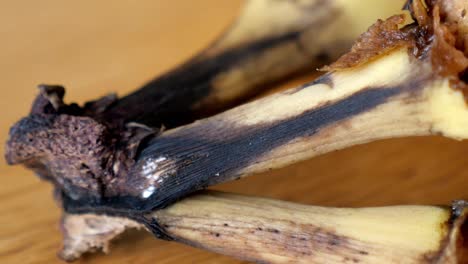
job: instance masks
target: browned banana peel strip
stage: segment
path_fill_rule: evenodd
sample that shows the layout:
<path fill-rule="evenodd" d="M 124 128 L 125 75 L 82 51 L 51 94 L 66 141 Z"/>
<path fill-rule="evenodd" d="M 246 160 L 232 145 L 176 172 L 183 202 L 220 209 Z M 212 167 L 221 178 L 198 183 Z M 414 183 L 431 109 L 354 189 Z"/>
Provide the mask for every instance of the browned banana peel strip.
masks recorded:
<path fill-rule="evenodd" d="M 277 168 L 327 152 L 383 138 L 438 134 L 457 139 L 468 138 L 468 110 L 463 92 L 466 87 L 468 61 L 466 51 L 466 20 L 463 10 L 467 10 L 467 2 L 460 0 L 416 1 L 407 3 L 416 23 L 404 26 L 402 17 L 394 16 L 385 21 L 379 21 L 360 37 L 350 52 L 329 67 L 330 72 L 310 84 L 267 97 L 200 121 L 155 135 L 144 126 L 130 125 L 117 143 L 104 125 L 90 118 L 66 114 L 73 108 L 67 105 L 63 113 L 50 116 L 34 115 L 22 121 L 12 129 L 7 148 L 7 160 L 11 163 L 24 163 L 45 178 L 52 181 L 60 194 L 63 207 L 67 213 L 90 213 L 117 216 L 132 219 L 162 238 L 172 239 L 171 224 L 165 226 L 163 218 L 147 217 L 157 209 L 162 209 L 192 192 L 214 184 L 246 176 L 273 168 Z M 44 87 L 42 94 L 33 107 L 52 112 L 56 104 L 60 109 L 62 92 Z M 118 149 L 123 143 L 126 148 Z"/>
<path fill-rule="evenodd" d="M 189 197 L 165 209 L 151 213 L 147 217 L 154 217 L 174 240 L 211 251 L 232 256 L 240 259 L 263 263 L 465 263 L 468 259 L 466 244 L 468 232 L 466 221 L 467 212 L 466 201 L 456 201 L 452 207 L 430 206 L 396 206 L 369 208 L 330 208 L 302 205 L 281 201 L 215 192 L 204 192 Z M 137 222 L 129 223 L 118 218 L 88 214 L 82 215 L 69 215 L 65 216 L 66 233 L 65 244 L 61 256 L 70 260 L 78 255 L 70 255 L 90 248 L 74 248 L 83 245 L 96 248 L 102 247 L 107 248 L 107 240 L 103 242 L 103 238 L 120 231 L 123 223 L 135 228 Z M 118 231 L 109 232 L 110 227 L 119 226 Z"/>

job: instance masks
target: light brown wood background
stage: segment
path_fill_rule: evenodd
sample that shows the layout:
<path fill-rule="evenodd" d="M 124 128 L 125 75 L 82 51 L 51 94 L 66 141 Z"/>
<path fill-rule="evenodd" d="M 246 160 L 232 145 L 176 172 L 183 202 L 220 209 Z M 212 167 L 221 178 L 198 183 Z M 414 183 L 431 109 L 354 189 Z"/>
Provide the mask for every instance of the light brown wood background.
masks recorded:
<path fill-rule="evenodd" d="M 115 91 L 122 95 L 137 87 L 145 81 L 177 65 L 204 47 L 223 31 L 236 15 L 241 5 L 241 0 L 220 1 L 216 0 L 141 0 L 137 1 L 125 0 L 104 1 L 22 0 L 12 1 L 0 0 L 0 7 L 0 129 L 1 153 L 10 125 L 21 117 L 26 115 L 39 83 L 57 83 L 67 86 L 66 99 L 81 102 Z M 438 137 L 389 140 L 356 147 L 330 154 L 290 167 L 223 185 L 219 189 L 246 194 L 265 196 L 297 202 L 331 206 L 378 206 L 394 204 L 445 204 L 454 199 L 468 198 L 468 169 L 468 142 L 458 142 Z M 36 179 L 31 172 L 19 167 L 7 167 L 3 159 L 0 166 L 0 263 L 61 263 L 55 255 L 60 246 L 61 235 L 58 226 L 60 211 L 52 200 L 50 186 Z M 131 232 L 113 244 L 110 255 L 98 254 L 88 255 L 77 263 L 240 263 L 235 260 L 182 245 L 157 240 L 143 232 Z M 282 86 L 291 86 L 313 77 L 312 73 Z"/>

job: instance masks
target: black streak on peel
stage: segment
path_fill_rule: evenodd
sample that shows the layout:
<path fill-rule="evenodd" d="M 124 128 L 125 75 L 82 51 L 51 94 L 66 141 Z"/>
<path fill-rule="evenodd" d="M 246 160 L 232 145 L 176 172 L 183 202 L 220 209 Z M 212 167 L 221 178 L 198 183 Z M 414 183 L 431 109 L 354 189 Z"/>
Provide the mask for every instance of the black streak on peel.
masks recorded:
<path fill-rule="evenodd" d="M 296 138 L 312 136 L 322 128 L 370 110 L 387 101 L 387 99 L 400 93 L 400 87 L 393 88 L 371 88 L 365 89 L 343 100 L 304 113 L 293 118 L 259 126 L 235 127 L 228 124 L 218 124 L 214 127 L 203 127 L 195 126 L 188 130 L 184 130 L 166 137 L 154 138 L 143 152 L 138 163 L 143 163 L 149 158 L 155 158 L 162 156 L 178 161 L 174 167 L 178 168 L 176 175 L 172 175 L 166 179 L 153 196 L 152 195 L 142 209 L 149 210 L 168 204 L 193 191 L 205 188 L 211 185 L 226 181 L 236 177 L 237 173 L 258 157 Z M 218 136 L 220 134 L 231 134 L 236 136 L 227 139 Z M 139 168 L 138 164 L 134 168 Z"/>
<path fill-rule="evenodd" d="M 138 90 L 114 103 L 103 115 L 97 118 L 108 120 L 121 120 L 125 122 L 131 121 L 141 123 L 153 127 L 158 127 L 162 124 L 167 128 L 175 127 L 191 122 L 200 117 L 200 113 L 195 113 L 193 107 L 211 94 L 213 90 L 213 80 L 222 73 L 228 72 L 232 69 L 241 66 L 244 62 L 254 60 L 264 53 L 283 45 L 294 43 L 301 45 L 300 39 L 305 30 L 323 27 L 329 19 L 333 19 L 340 15 L 340 10 L 332 9 L 332 1 L 320 0 L 308 8 L 312 10 L 328 10 L 334 16 L 325 16 L 320 19 L 313 20 L 309 23 L 305 23 L 297 30 L 267 37 L 226 50 L 212 57 L 207 56 L 203 53 L 175 70 L 151 81 Z M 321 64 L 327 63 L 331 58 L 327 56 L 319 56 L 310 60 L 311 67 L 314 63 Z M 229 102 L 224 102 L 223 108 L 230 107 Z M 255 91 L 252 91 L 250 95 L 261 92 L 259 88 Z M 236 103 L 241 102 L 244 98 L 239 98 Z M 217 104 L 218 110 L 223 110 Z M 292 71 L 284 74 L 292 74 Z"/>
<path fill-rule="evenodd" d="M 64 208 L 70 212 L 106 212 L 110 211 L 128 213 L 147 212 L 164 207 L 191 193 L 211 185 L 229 180 L 236 177 L 238 172 L 255 160 L 255 158 L 296 138 L 310 136 L 317 133 L 320 129 L 368 111 L 384 103 L 390 98 L 408 90 L 407 86 L 396 86 L 394 87 L 370 87 L 340 101 L 331 103 L 314 110 L 307 111 L 295 117 L 259 126 L 236 127 L 226 123 L 218 123 L 208 126 L 200 124 L 167 136 L 157 137 L 150 141 L 140 156 L 134 169 L 132 179 L 140 177 L 141 167 L 148 159 L 157 158 L 163 156 L 176 161 L 173 168 L 177 168 L 176 174 L 168 176 L 149 199 L 142 199 L 138 197 L 128 196 L 105 198 L 100 201 L 85 200 L 72 200 L 64 197 Z"/>
<path fill-rule="evenodd" d="M 100 119 L 109 120 L 113 120 L 118 119 L 124 122 L 132 121 L 155 127 L 159 126 L 163 124 L 167 127 L 173 127 L 194 121 L 193 110 L 193 105 L 210 95 L 213 89 L 212 82 L 219 74 L 224 73 L 241 64 L 245 61 L 257 56 L 275 47 L 291 42 L 298 41 L 303 31 L 295 31 L 277 36 L 267 38 L 245 45 L 228 50 L 216 56 L 207 58 L 203 55 L 195 58 L 190 62 L 150 82 L 137 91 L 121 99 L 104 112 Z"/>

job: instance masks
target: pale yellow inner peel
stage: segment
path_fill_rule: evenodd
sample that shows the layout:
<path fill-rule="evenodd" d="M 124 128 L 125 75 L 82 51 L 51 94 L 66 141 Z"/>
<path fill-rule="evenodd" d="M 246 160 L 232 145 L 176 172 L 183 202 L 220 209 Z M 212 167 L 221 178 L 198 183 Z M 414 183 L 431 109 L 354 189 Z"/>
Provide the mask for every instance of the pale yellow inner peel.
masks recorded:
<path fill-rule="evenodd" d="M 429 106 L 430 112 L 433 119 L 433 131 L 436 132 L 441 133 L 445 136 L 460 140 L 468 138 L 468 108 L 463 93 L 450 87 L 449 81 L 445 79 L 446 80 L 435 81 L 431 89 L 427 89 Z"/>

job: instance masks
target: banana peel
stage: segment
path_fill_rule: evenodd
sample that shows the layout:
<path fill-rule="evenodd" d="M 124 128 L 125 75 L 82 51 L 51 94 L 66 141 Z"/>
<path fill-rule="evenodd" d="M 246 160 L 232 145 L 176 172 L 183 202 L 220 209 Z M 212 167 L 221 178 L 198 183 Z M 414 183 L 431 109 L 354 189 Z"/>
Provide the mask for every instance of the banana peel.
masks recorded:
<path fill-rule="evenodd" d="M 371 263 L 466 263 L 465 234 L 466 202 L 456 202 L 451 208 L 431 206 L 411 206 L 380 208 L 346 209 L 303 206 L 263 199 L 221 194 L 199 194 L 175 203 L 188 194 L 211 185 L 283 166 L 327 152 L 384 138 L 439 134 L 459 140 L 468 138 L 468 110 L 465 99 L 468 61 L 465 46 L 466 19 L 463 13 L 465 1 L 409 1 L 407 6 L 415 22 L 406 26 L 402 16 L 394 16 L 384 21 L 379 21 L 358 39 L 351 51 L 326 68 L 329 72 L 312 83 L 272 95 L 203 120 L 167 131 L 145 141 L 140 154 L 124 177 L 100 181 L 99 196 L 75 187 L 62 188 L 61 201 L 67 214 L 64 219 L 65 245 L 62 257 L 71 261 L 90 249 L 105 248 L 108 241 L 128 227 L 143 227 L 160 237 L 253 261 L 279 263 L 291 262 L 318 263 L 366 262 Z M 30 156 L 31 142 L 24 139 L 41 137 L 43 131 L 34 130 L 25 135 L 17 127 L 10 136 L 7 158 L 10 163 L 31 162 Z M 79 232 L 98 231 L 104 227 L 111 228 L 102 236 L 82 238 Z M 90 226 L 82 221 L 89 217 L 97 217 L 105 224 Z M 54 175 L 47 175 L 57 184 L 63 179 Z M 37 169 L 45 169 L 37 164 L 27 163 Z"/>

